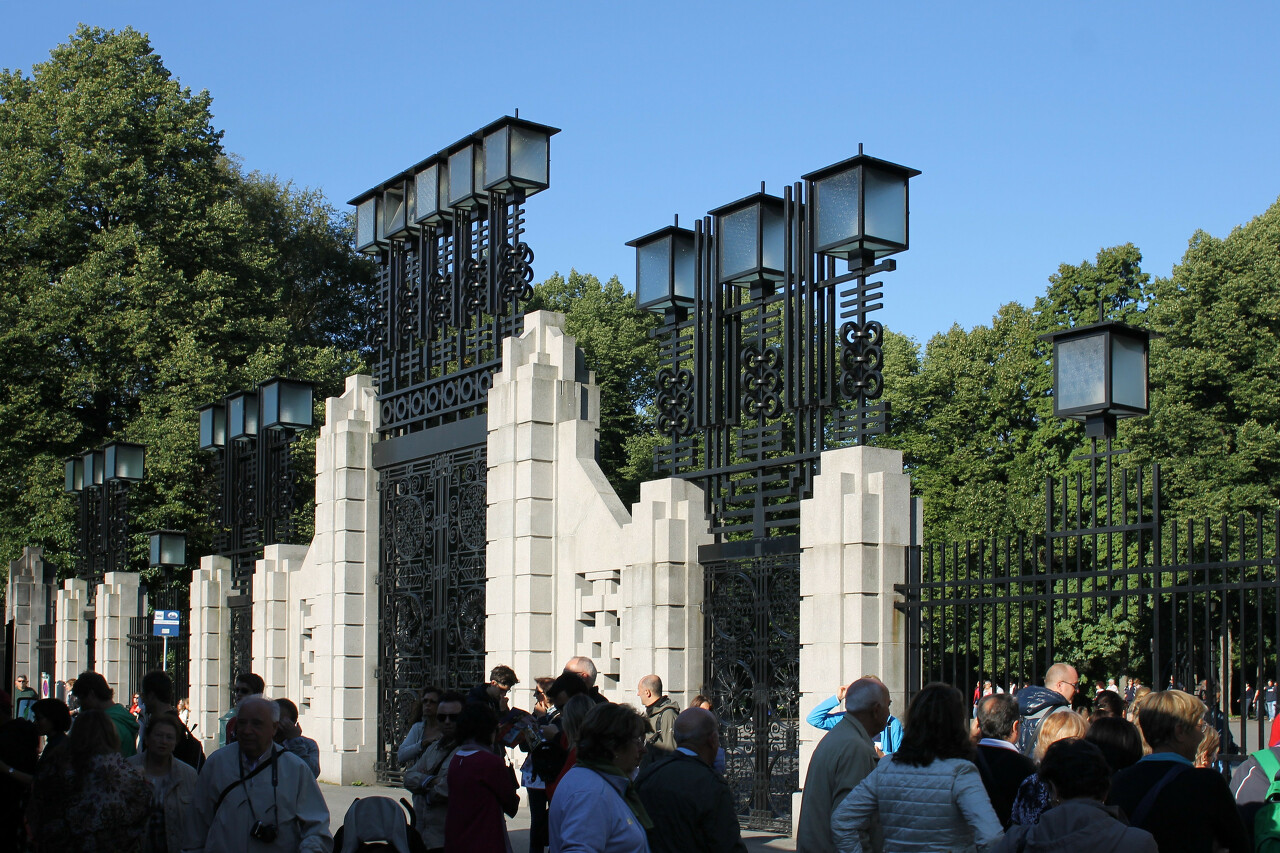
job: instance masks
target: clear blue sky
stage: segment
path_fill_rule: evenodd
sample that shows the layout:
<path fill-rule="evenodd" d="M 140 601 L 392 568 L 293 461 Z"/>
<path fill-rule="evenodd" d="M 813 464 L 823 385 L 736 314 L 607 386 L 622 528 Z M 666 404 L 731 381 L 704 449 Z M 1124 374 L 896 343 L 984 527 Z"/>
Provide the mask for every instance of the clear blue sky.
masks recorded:
<path fill-rule="evenodd" d="M 0 66 L 28 70 L 81 23 L 146 31 L 168 67 L 186 86 L 210 90 L 226 149 L 254 168 L 323 190 L 336 205 L 517 106 L 524 117 L 564 129 L 552 142 L 552 187 L 528 205 L 537 277 L 574 268 L 634 285 L 634 254 L 622 244 L 681 215 L 683 222 L 755 190 L 764 179 L 775 193 L 806 172 L 850 156 L 863 141 L 867 153 L 923 170 L 912 186 L 912 248 L 888 277 L 883 321 L 924 343 L 937 330 L 987 322 L 1001 303 L 1033 300 L 1060 263 L 1091 259 L 1100 247 L 1132 241 L 1144 252 L 1146 270 L 1167 276 L 1197 227 L 1220 236 L 1264 211 L 1280 193 L 1280 3 L 963 3 L 758 2 L 710 3 L 412 2 L 47 2 L 7 2 L 0 37 Z"/>

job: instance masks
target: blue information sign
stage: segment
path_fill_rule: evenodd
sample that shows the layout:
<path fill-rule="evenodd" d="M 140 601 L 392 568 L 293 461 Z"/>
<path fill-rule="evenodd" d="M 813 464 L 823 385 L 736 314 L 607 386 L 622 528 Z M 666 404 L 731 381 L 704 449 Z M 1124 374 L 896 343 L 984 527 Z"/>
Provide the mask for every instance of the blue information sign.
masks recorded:
<path fill-rule="evenodd" d="M 179 633 L 180 622 L 179 611 L 158 611 L 154 612 L 153 629 L 153 636 L 176 637 Z"/>

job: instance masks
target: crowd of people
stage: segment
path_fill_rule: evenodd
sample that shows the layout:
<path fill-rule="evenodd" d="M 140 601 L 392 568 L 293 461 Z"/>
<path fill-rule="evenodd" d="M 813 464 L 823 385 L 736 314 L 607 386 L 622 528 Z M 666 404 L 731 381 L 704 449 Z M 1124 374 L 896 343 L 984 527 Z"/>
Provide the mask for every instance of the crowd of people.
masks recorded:
<path fill-rule="evenodd" d="M 968 700 L 953 686 L 935 682 L 924 687 L 909 703 L 900 739 L 883 737 L 891 721 L 889 690 L 872 675 L 851 683 L 843 693 L 844 715 L 817 744 L 803 787 L 796 849 L 815 852 L 972 850 L 1025 853 L 1056 851 L 1168 851 L 1245 853 L 1257 842 L 1280 842 L 1280 746 L 1259 750 L 1236 768 L 1229 783 L 1218 760 L 1220 750 L 1232 743 L 1224 714 L 1199 696 L 1174 688 L 1154 692 L 1138 683 L 1121 692 L 1112 684 L 1098 684 L 1090 697 L 1073 666 L 1059 662 L 1047 670 L 1043 683 L 1007 692 L 986 683 Z M 1217 695 L 1203 683 L 1198 692 L 1213 702 Z"/>
<path fill-rule="evenodd" d="M 524 787 L 532 853 L 568 851 L 744 851 L 731 793 L 723 778 L 724 752 L 719 743 L 719 723 L 705 697 L 697 696 L 684 711 L 665 692 L 659 675 L 645 676 L 635 692 L 642 708 L 607 702 L 596 686 L 597 670 L 590 658 L 576 657 L 567 662 L 560 676 L 536 678 L 535 705 L 528 711 L 511 707 L 508 695 L 519 679 L 508 666 L 494 667 L 487 682 L 464 692 L 425 686 L 411 716 L 409 730 L 396 755 L 405 768 L 403 784 L 412 795 L 417 829 L 428 851 L 503 853 L 510 850 L 504 816 L 514 816 L 521 805 L 518 788 Z"/>
<path fill-rule="evenodd" d="M 823 733 L 808 765 L 798 819 L 797 849 L 814 853 L 958 850 L 1034 853 L 1053 851 L 1246 851 L 1280 833 L 1280 746 L 1267 747 L 1238 764 L 1228 784 L 1218 753 L 1234 746 L 1213 689 L 1202 683 L 1196 693 L 1101 683 L 1085 690 L 1071 664 L 1050 666 L 1042 683 L 1005 691 L 988 682 L 969 697 L 947 683 L 926 684 L 898 720 L 887 686 L 870 674 L 840 688 L 811 711 L 806 721 Z M 347 850 L 370 838 L 402 852 L 510 853 L 506 820 L 527 809 L 531 852 L 745 851 L 720 744 L 720 722 L 702 695 L 682 711 L 655 674 L 641 679 L 635 692 L 641 709 L 601 697 L 592 660 L 575 656 L 558 676 L 537 678 L 532 709 L 514 708 L 509 697 L 519 678 L 507 665 L 493 668 L 487 682 L 464 689 L 423 688 L 396 754 L 413 804 L 408 814 L 386 797 L 356 802 L 343 825 Z M 103 676 L 88 670 L 72 683 L 67 702 L 22 694 L 2 695 L 0 733 L 0 849 L 44 851 L 331 851 L 330 815 L 318 784 L 319 747 L 301 732 L 294 702 L 264 697 L 264 680 L 250 672 L 238 675 L 224 745 L 206 758 L 166 672 L 147 673 L 129 707 L 119 704 Z"/>

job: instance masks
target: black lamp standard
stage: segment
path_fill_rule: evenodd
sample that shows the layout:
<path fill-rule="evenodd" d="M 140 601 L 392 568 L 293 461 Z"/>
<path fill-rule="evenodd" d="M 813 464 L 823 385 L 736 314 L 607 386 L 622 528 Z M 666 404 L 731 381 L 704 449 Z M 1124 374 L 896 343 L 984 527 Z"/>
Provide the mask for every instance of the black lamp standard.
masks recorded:
<path fill-rule="evenodd" d="M 128 497 L 131 485 L 142 480 L 145 473 L 145 447 L 140 444 L 116 441 L 65 460 L 64 491 L 77 495 L 79 514 L 76 576 L 88 584 L 91 602 L 95 601 L 94 592 L 108 572 L 125 571 L 129 568 L 128 539 L 129 534 Z M 96 611 L 92 604 L 82 613 L 87 629 L 86 665 L 89 670 L 96 666 Z"/>
<path fill-rule="evenodd" d="M 313 425 L 313 386 L 311 382 L 275 377 L 248 391 L 235 391 L 222 400 L 199 409 L 199 449 L 214 453 L 216 490 L 213 511 L 213 552 L 231 560 L 233 591 L 227 602 L 231 609 L 231 657 L 233 672 L 247 671 L 251 657 L 251 581 L 255 564 L 265 546 L 288 542 L 293 536 L 292 517 L 298 505 L 297 473 L 290 464 L 290 450 L 299 433 Z M 163 540 L 152 547 L 163 547 Z"/>

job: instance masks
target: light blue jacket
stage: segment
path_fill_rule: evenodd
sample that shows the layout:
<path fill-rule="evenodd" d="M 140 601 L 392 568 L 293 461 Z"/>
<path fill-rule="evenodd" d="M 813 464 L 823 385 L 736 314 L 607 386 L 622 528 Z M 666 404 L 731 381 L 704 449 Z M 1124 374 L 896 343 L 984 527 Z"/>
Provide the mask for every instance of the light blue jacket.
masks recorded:
<path fill-rule="evenodd" d="M 650 853 L 645 831 L 623 798 L 628 782 L 621 776 L 603 775 L 583 766 L 574 766 L 560 781 L 551 800 L 549 815 L 550 853 Z"/>
<path fill-rule="evenodd" d="M 845 715 L 836 695 L 832 695 L 814 708 L 805 719 L 808 724 L 825 731 L 831 731 Z M 890 714 L 885 730 L 872 741 L 887 755 L 897 751 L 903 739 L 903 727 L 897 718 Z"/>

